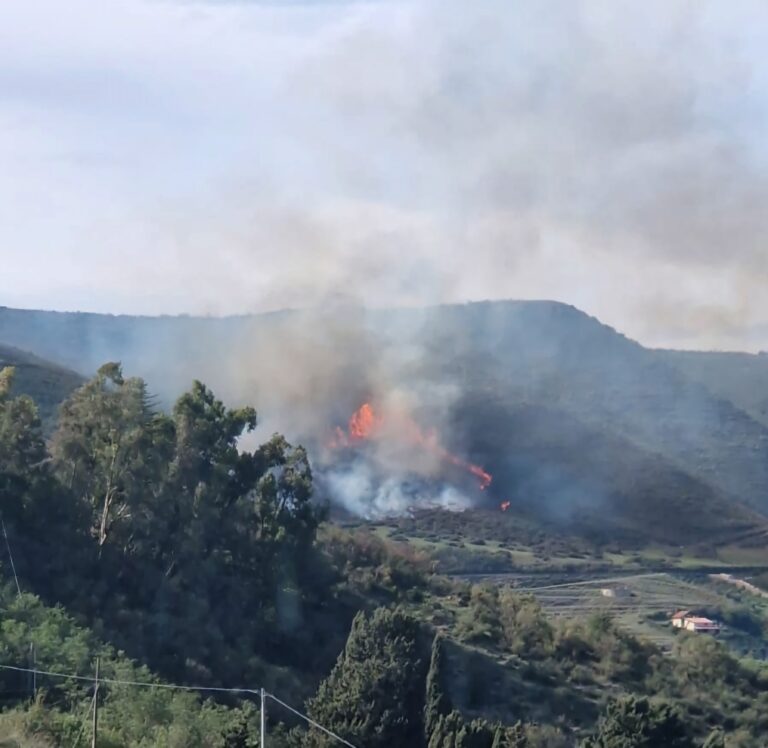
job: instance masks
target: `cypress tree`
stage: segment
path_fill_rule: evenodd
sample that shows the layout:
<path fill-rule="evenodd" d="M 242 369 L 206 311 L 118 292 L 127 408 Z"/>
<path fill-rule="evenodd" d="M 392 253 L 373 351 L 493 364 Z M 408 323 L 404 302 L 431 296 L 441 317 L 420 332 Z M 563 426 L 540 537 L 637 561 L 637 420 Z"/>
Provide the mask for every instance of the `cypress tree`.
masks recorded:
<path fill-rule="evenodd" d="M 321 683 L 316 697 L 309 704 L 309 715 L 344 738 L 368 748 L 388 748 L 395 745 L 423 745 L 423 722 L 424 669 L 419 658 L 419 627 L 416 621 L 400 612 L 379 608 L 369 618 L 362 612 L 355 617 L 346 645 L 330 675 Z M 307 746 L 324 746 L 334 744 L 322 736 L 312 736 Z"/>
<path fill-rule="evenodd" d="M 667 703 L 651 702 L 647 698 L 623 697 L 609 704 L 598 726 L 597 736 L 588 739 L 582 744 L 582 748 L 612 748 L 620 746 L 631 748 L 655 748 L 660 745 L 669 748 L 693 748 L 694 744 L 685 723 L 677 712 Z"/>
<path fill-rule="evenodd" d="M 430 744 L 431 737 L 436 728 L 441 717 L 445 717 L 450 711 L 450 703 L 443 690 L 441 677 L 444 654 L 444 641 L 442 635 L 438 632 L 433 641 L 429 668 L 426 681 L 426 689 L 424 715 L 425 743 Z"/>

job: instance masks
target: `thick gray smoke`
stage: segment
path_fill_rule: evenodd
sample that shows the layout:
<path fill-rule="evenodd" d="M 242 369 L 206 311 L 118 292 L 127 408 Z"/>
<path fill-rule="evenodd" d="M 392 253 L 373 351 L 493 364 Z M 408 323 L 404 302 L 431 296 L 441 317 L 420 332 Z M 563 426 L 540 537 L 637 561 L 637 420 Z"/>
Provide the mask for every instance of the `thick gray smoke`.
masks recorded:
<path fill-rule="evenodd" d="M 468 495 L 454 486 L 434 484 L 410 484 L 406 477 L 396 472 L 383 479 L 377 476 L 368 462 L 360 461 L 341 469 L 331 467 L 322 477 L 332 499 L 352 514 L 370 519 L 401 515 L 412 509 L 423 509 L 433 507 L 459 511 L 469 508 L 475 503 Z"/>
<path fill-rule="evenodd" d="M 280 4 L 71 0 L 64 18 L 55 0 L 29 0 L 0 8 L 0 157 L 1 292 L 5 302 L 24 306 L 212 314 L 295 308 L 320 311 L 231 320 L 89 320 L 78 329 L 85 336 L 51 340 L 44 326 L 25 339 L 0 338 L 45 355 L 47 340 L 59 360 L 87 373 L 107 359 L 121 358 L 169 403 L 196 376 L 230 403 L 256 403 L 262 417 L 260 437 L 278 429 L 295 441 L 310 441 L 317 461 L 330 466 L 327 483 L 352 507 L 368 494 L 366 513 L 407 505 L 413 484 L 431 501 L 449 502 L 444 461 L 428 450 L 409 449 L 401 434 L 386 432 L 340 472 L 326 442 L 363 402 L 373 402 L 405 430 L 401 410 L 463 457 L 475 457 L 453 419 L 469 381 L 484 394 L 506 386 L 512 399 L 575 398 L 560 385 L 589 379 L 573 362 L 593 350 L 526 334 L 505 336 L 516 316 L 492 312 L 475 328 L 436 331 L 421 313 L 387 314 L 370 311 L 485 298 L 552 298 L 572 303 L 648 344 L 767 348 L 768 214 L 764 131 L 766 7 L 757 1 L 655 0 L 634 6 L 597 0 L 506 0 Z M 634 373 L 631 349 L 606 359 L 615 389 L 646 393 Z M 642 431 L 628 416 L 637 403 L 623 401 L 604 417 L 633 438 Z M 678 404 L 681 424 L 688 424 L 671 377 L 655 417 Z M 589 385 L 574 408 L 580 415 L 604 414 Z M 524 347 L 533 377 L 516 364 L 515 351 L 502 346 Z M 490 382 L 488 360 L 497 350 L 503 357 Z M 481 359 L 467 354 L 476 339 L 484 341 Z M 650 424 L 643 446 L 656 448 Z"/>
<path fill-rule="evenodd" d="M 374 516 L 403 512 L 412 507 L 437 506 L 463 509 L 473 501 L 467 492 L 445 480 L 449 465 L 440 450 L 449 427 L 447 418 L 462 391 L 448 374 L 435 381 L 424 368 L 429 333 L 424 312 L 384 314 L 349 305 L 316 312 L 285 314 L 266 320 L 257 318 L 243 329 L 241 341 L 231 350 L 229 364 L 221 370 L 229 380 L 222 385 L 230 400 L 246 397 L 260 405 L 261 425 L 249 445 L 276 430 L 286 434 L 293 440 L 310 445 L 321 486 L 333 500 L 355 514 Z M 375 422 L 371 439 L 349 440 L 349 420 L 365 402 L 371 406 Z"/>
<path fill-rule="evenodd" d="M 350 306 L 238 319 L 133 318 L 20 312 L 0 308 L 0 339 L 90 373 L 105 360 L 122 360 L 128 373 L 142 375 L 166 406 L 198 376 L 230 404 L 256 405 L 261 421 L 250 447 L 278 431 L 309 448 L 317 476 L 318 494 L 364 516 L 378 516 L 421 506 L 495 506 L 505 501 L 561 523 L 586 512 L 605 524 L 647 514 L 649 501 L 667 501 L 670 495 L 687 497 L 719 516 L 724 511 L 734 519 L 734 498 L 763 507 L 768 479 L 768 440 L 764 409 L 766 364 L 761 356 L 703 356 L 717 369 L 693 371 L 691 379 L 676 366 L 688 360 L 675 353 L 647 350 L 570 306 L 548 302 L 497 302 L 416 310 L 372 311 Z M 365 403 L 370 403 L 372 428 L 360 430 L 350 418 Z M 468 461 L 492 473 L 494 482 L 483 492 Z"/>

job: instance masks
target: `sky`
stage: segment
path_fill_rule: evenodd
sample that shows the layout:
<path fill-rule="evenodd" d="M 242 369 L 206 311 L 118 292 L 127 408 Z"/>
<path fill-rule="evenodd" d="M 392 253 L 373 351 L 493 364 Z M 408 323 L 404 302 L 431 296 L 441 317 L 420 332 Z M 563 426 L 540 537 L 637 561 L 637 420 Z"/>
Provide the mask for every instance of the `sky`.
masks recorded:
<path fill-rule="evenodd" d="M 649 0 L 643 3 L 599 0 L 371 0 L 367 1 L 5 0 L 0 4 L 0 305 L 116 313 L 225 315 L 351 302 L 381 307 L 492 299 L 555 299 L 575 305 L 649 346 L 768 350 L 768 144 L 764 136 L 768 114 L 768 6 L 759 1 Z"/>

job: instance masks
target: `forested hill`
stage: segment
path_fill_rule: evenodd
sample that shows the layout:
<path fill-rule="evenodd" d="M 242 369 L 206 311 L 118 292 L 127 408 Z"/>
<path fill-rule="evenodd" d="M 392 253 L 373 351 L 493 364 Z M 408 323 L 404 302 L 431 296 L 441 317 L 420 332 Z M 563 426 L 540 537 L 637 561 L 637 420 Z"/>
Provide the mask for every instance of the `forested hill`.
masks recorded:
<path fill-rule="evenodd" d="M 88 374 L 106 361 L 121 361 L 129 372 L 145 377 L 166 407 L 191 384 L 193 372 L 232 403 L 258 401 L 271 427 L 288 433 L 291 438 L 310 443 L 318 431 L 346 418 L 370 392 L 386 396 L 386 388 L 422 393 L 452 393 L 448 401 L 435 403 L 437 411 L 452 420 L 451 435 L 462 449 L 510 478 L 510 484 L 494 484 L 502 492 L 533 483 L 531 494 L 551 493 L 553 473 L 567 481 L 580 479 L 562 465 L 601 465 L 589 487 L 593 494 L 627 480 L 616 473 L 616 460 L 604 460 L 605 455 L 639 451 L 634 464 L 656 454 L 666 476 L 677 470 L 689 477 L 683 483 L 707 487 L 687 493 L 691 503 L 708 502 L 707 494 L 768 512 L 768 427 L 762 414 L 767 395 L 762 377 L 764 357 L 741 354 L 688 354 L 648 350 L 571 306 L 557 303 L 508 301 L 405 310 L 350 310 L 289 312 L 228 318 L 138 317 L 0 309 L 0 340 Z M 498 414 L 515 413 L 527 406 L 527 433 L 548 435 L 535 448 L 536 470 L 521 475 L 509 465 L 503 442 L 477 419 L 467 405 L 479 399 Z M 672 482 L 659 481 L 652 490 L 661 506 L 678 498 Z M 593 433 L 596 439 L 577 439 L 550 428 L 561 412 L 570 433 Z M 515 420 L 511 414 L 505 423 L 496 417 L 500 435 Z M 538 411 L 543 416 L 538 429 L 530 417 Z"/>
<path fill-rule="evenodd" d="M 0 344 L 0 371 L 5 367 L 13 367 L 15 371 L 13 394 L 25 394 L 33 398 L 37 404 L 42 420 L 48 429 L 52 428 L 59 404 L 85 381 L 84 377 L 71 370 L 14 347 Z"/>

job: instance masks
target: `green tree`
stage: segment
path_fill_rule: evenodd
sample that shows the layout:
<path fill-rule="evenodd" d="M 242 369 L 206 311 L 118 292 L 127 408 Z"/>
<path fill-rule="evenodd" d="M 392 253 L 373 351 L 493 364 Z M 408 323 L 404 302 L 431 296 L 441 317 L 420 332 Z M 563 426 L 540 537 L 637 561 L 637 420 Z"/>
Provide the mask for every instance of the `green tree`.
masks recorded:
<path fill-rule="evenodd" d="M 118 364 L 108 364 L 64 403 L 52 446 L 56 475 L 87 515 L 85 526 L 92 540 L 80 547 L 81 577 L 89 579 L 70 602 L 84 614 L 100 618 L 118 644 L 134 656 L 153 661 L 162 672 L 177 677 L 192 674 L 206 682 L 215 667 L 218 680 L 238 680 L 260 665 L 254 654 L 282 652 L 289 662 L 302 656 L 297 637 L 313 638 L 312 627 L 306 627 L 305 607 L 317 601 L 324 591 L 309 584 L 318 555 L 314 548 L 317 527 L 325 513 L 312 502 L 312 474 L 307 453 L 277 434 L 255 450 L 242 449 L 241 437 L 256 427 L 256 412 L 252 407 L 229 409 L 203 384 L 196 381 L 177 401 L 170 415 L 155 411 L 143 380 L 125 378 Z M 189 620 L 205 621 L 205 625 L 189 626 Z"/>
<path fill-rule="evenodd" d="M 470 596 L 470 615 L 459 627 L 459 635 L 467 641 L 495 646 L 501 642 L 502 636 L 502 629 L 499 606 L 499 592 L 495 586 L 485 584 L 472 586 Z"/>
<path fill-rule="evenodd" d="M 151 437 L 151 424 L 155 415 L 150 406 L 145 383 L 139 378 L 124 379 L 120 364 L 110 363 L 101 367 L 95 377 L 73 393 L 60 409 L 59 425 L 53 439 L 52 449 L 57 475 L 92 511 L 91 532 L 102 548 L 115 531 L 125 526 L 150 486 L 160 480 Z M 123 540 L 131 534 L 125 532 Z"/>
<path fill-rule="evenodd" d="M 459 712 L 454 710 L 448 714 L 439 717 L 431 733 L 427 748 L 457 748 L 459 741 L 465 738 L 459 736 L 464 727 L 464 722 Z"/>
<path fill-rule="evenodd" d="M 301 630 L 303 598 L 321 593 L 308 589 L 307 575 L 316 556 L 313 543 L 323 512 L 312 501 L 312 475 L 306 451 L 277 435 L 254 451 L 240 449 L 240 437 L 257 426 L 254 408 L 228 409 L 204 384 L 197 382 L 175 404 L 169 424 L 153 427 L 152 439 L 172 440 L 162 481 L 132 520 L 132 551 L 138 562 L 152 568 L 141 573 L 158 579 L 141 608 L 155 611 L 146 639 L 152 642 L 154 656 L 174 667 L 184 657 L 183 649 L 204 653 L 204 668 L 215 663 L 222 678 L 242 678 L 242 663 L 250 660 L 254 652 L 299 651 L 285 642 Z M 205 620 L 207 625 L 190 632 L 188 620 Z"/>
<path fill-rule="evenodd" d="M 430 738 L 427 748 L 492 748 L 494 737 L 494 730 L 485 720 L 479 719 L 467 723 L 456 709 L 448 714 L 440 717 Z"/>
<path fill-rule="evenodd" d="M 399 745 L 423 746 L 423 712 L 424 674 L 419 651 L 420 629 L 414 620 L 400 612 L 379 608 L 369 617 L 361 612 L 355 618 L 345 647 L 330 675 L 320 686 L 316 696 L 308 705 L 309 713 L 316 721 L 350 741 L 371 748 Z M 332 742 L 320 735 L 313 735 L 307 746 L 332 746 Z"/>
<path fill-rule="evenodd" d="M 46 449 L 39 417 L 33 401 L 27 396 L 12 398 L 10 394 L 15 371 L 11 366 L 0 370 L 0 506 L 6 519 L 19 521 L 24 511 L 29 509 L 41 487 L 40 483 L 47 483 Z"/>
<path fill-rule="evenodd" d="M 48 590 L 52 580 L 56 580 L 57 592 L 65 596 L 69 587 L 78 585 L 77 551 L 80 538 L 78 530 L 84 517 L 72 500 L 72 496 L 59 485 L 53 474 L 37 409 L 33 401 L 27 396 L 11 397 L 14 369 L 6 368 L 0 372 L 0 517 L 4 521 L 13 551 L 16 569 L 22 580 L 22 586 L 37 585 Z M 66 556 L 66 567 L 70 573 L 60 575 L 62 556 Z"/>
<path fill-rule="evenodd" d="M 241 569 L 257 569 L 267 591 L 273 596 L 278 575 L 284 583 L 296 584 L 312 557 L 309 551 L 323 513 L 312 502 L 312 475 L 306 450 L 292 446 L 278 434 L 252 453 L 239 449 L 239 438 L 256 427 L 256 412 L 251 408 L 229 410 L 201 382 L 194 382 L 192 390 L 177 401 L 173 413 L 175 443 L 162 502 L 157 507 L 160 517 L 153 518 L 152 526 L 163 526 L 155 552 L 170 565 L 213 557 L 219 562 Z"/>
<path fill-rule="evenodd" d="M 521 596 L 506 587 L 499 595 L 500 620 L 506 645 L 513 652 L 517 654 L 540 655 L 551 651 L 554 639 L 554 633 L 541 608 L 540 604 L 531 596 Z"/>
<path fill-rule="evenodd" d="M 442 635 L 438 632 L 433 641 L 429 669 L 427 675 L 424 717 L 425 739 L 428 744 L 440 718 L 450 713 L 450 704 L 442 685 L 442 673 L 444 654 L 444 641 Z"/>
<path fill-rule="evenodd" d="M 712 637 L 684 633 L 677 637 L 674 648 L 676 676 L 682 684 L 703 683 L 712 688 L 721 688 L 723 684 L 732 681 L 737 675 L 740 669 L 739 665 L 728 653 L 724 646 Z"/>
<path fill-rule="evenodd" d="M 494 736 L 494 741 L 491 748 L 528 748 L 529 744 L 526 728 L 521 722 L 517 722 L 514 726 L 508 727 L 501 725 L 497 726 Z"/>
<path fill-rule="evenodd" d="M 222 748 L 256 748 L 260 745 L 259 726 L 259 713 L 251 704 L 247 703 L 239 709 L 231 711 L 231 723 L 224 728 Z"/>
<path fill-rule="evenodd" d="M 586 748 L 656 748 L 661 745 L 667 748 L 693 748 L 694 744 L 685 723 L 674 709 L 669 704 L 652 702 L 646 698 L 624 697 L 609 704 L 599 723 L 596 736 L 587 739 L 582 745 Z"/>

